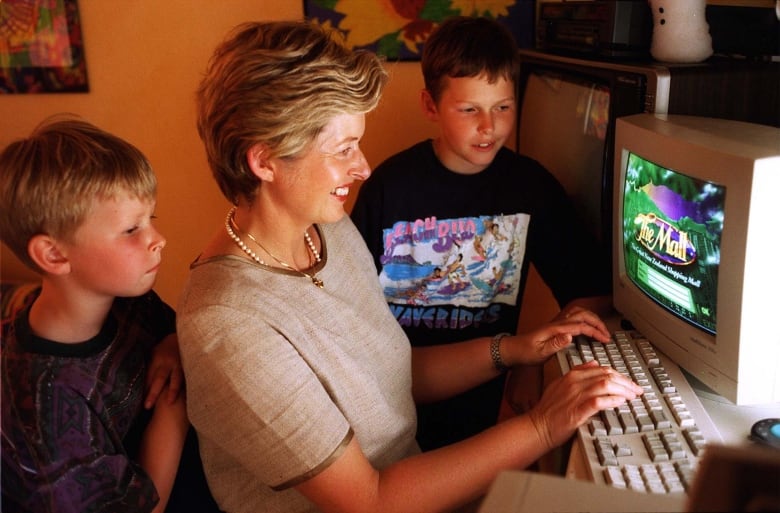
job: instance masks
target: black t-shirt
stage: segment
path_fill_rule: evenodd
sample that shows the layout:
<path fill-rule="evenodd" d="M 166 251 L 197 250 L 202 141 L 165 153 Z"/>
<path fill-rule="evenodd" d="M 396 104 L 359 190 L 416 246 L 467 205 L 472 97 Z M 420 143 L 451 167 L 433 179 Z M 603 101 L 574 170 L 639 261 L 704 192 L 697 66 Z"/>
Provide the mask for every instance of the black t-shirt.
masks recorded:
<path fill-rule="evenodd" d="M 449 171 L 436 158 L 430 139 L 419 143 L 385 160 L 362 186 L 351 215 L 374 257 L 388 304 L 414 346 L 433 345 L 516 331 L 529 264 L 533 263 L 561 306 L 576 298 L 609 293 L 608 263 L 597 256 L 595 243 L 584 229 L 561 185 L 538 162 L 503 148 L 488 168 L 470 176 Z M 503 391 L 503 379 L 499 377 L 458 397 L 418 408 L 418 440 L 424 450 L 442 446 L 478 433 L 496 421 Z"/>

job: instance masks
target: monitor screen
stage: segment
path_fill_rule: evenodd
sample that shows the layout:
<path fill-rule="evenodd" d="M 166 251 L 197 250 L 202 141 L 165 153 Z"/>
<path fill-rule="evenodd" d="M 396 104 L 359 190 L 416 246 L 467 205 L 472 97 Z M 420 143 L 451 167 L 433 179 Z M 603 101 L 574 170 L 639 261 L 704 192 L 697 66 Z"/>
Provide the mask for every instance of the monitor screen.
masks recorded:
<path fill-rule="evenodd" d="M 717 323 L 717 295 L 721 237 L 724 219 L 725 186 L 695 178 L 659 165 L 637 154 L 629 152 L 623 192 L 623 251 L 626 274 L 631 281 L 658 304 L 693 325 L 714 334 Z"/>

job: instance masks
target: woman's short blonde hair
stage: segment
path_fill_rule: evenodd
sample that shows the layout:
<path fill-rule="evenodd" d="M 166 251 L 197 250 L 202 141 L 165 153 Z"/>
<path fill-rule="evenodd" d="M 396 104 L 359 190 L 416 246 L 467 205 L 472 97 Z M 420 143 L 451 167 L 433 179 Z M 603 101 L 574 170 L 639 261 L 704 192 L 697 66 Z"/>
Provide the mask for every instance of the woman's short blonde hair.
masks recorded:
<path fill-rule="evenodd" d="M 263 143 L 271 158 L 294 158 L 302 153 L 335 115 L 365 113 L 375 108 L 388 77 L 379 57 L 370 52 L 349 50 L 335 32 L 301 21 L 247 23 L 237 26 L 216 49 L 210 60 L 197 92 L 198 131 L 203 141 L 211 170 L 224 196 L 234 204 L 241 198 L 253 199 L 260 182 L 248 167 L 247 152 L 254 144 Z"/>
<path fill-rule="evenodd" d="M 156 178 L 148 160 L 135 146 L 85 121 L 67 116 L 57 116 L 46 121 L 37 127 L 29 137 L 12 142 L 0 154 L 0 233 L 3 241 L 26 266 L 39 270 L 29 257 L 27 250 L 28 243 L 35 235 L 44 234 L 65 240 L 71 237 L 84 220 L 96 200 L 112 198 L 121 193 L 144 200 L 153 201 L 156 195 Z"/>

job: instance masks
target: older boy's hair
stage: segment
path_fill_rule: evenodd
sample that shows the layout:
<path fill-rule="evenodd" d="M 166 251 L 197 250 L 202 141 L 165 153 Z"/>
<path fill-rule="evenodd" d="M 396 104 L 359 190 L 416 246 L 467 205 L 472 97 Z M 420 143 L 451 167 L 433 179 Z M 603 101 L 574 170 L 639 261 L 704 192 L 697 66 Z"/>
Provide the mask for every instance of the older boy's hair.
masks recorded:
<path fill-rule="evenodd" d="M 224 196 L 234 204 L 240 198 L 253 199 L 260 182 L 248 166 L 246 152 L 256 143 L 265 143 L 270 158 L 296 158 L 308 147 L 334 115 L 366 113 L 375 108 L 388 77 L 380 58 L 371 52 L 349 50 L 335 32 L 300 21 L 246 23 L 236 27 L 216 49 L 197 92 L 198 130 L 203 141 L 211 170 Z"/>
<path fill-rule="evenodd" d="M 421 62 L 425 87 L 437 103 L 445 87 L 447 78 L 474 77 L 485 75 L 491 84 L 502 78 L 514 83 L 519 71 L 518 49 L 513 34 L 502 24 L 489 18 L 479 17 L 455 16 L 446 19 L 431 35 L 424 44 Z"/>
<path fill-rule="evenodd" d="M 83 120 L 58 117 L 44 122 L 35 129 L 29 137 L 12 142 L 0 154 L 0 237 L 19 259 L 34 270 L 40 270 L 28 256 L 27 246 L 33 236 L 43 234 L 66 240 L 73 235 L 88 214 L 96 199 L 110 199 L 121 193 L 144 200 L 154 200 L 156 193 L 156 178 L 146 157 L 133 145 Z"/>

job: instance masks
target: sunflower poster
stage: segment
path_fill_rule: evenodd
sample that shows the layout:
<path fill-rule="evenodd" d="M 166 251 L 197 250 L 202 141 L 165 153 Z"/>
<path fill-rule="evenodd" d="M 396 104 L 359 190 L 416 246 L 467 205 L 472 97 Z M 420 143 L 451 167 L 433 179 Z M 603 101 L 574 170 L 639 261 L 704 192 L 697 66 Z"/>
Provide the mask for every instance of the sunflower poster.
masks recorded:
<path fill-rule="evenodd" d="M 532 47 L 534 39 L 534 10 L 535 0 L 304 0 L 304 11 L 306 18 L 322 25 L 338 29 L 344 35 L 346 42 L 351 48 L 368 49 L 385 56 L 391 60 L 419 60 L 425 40 L 444 18 L 457 15 L 490 17 L 504 24 L 513 32 L 519 47 Z"/>

